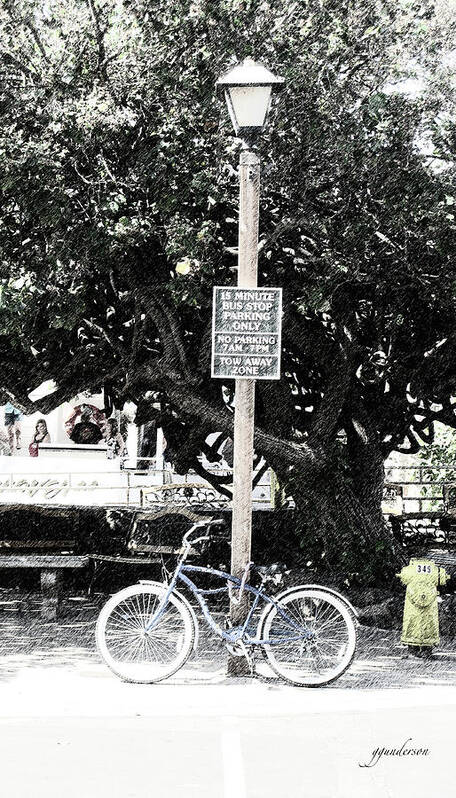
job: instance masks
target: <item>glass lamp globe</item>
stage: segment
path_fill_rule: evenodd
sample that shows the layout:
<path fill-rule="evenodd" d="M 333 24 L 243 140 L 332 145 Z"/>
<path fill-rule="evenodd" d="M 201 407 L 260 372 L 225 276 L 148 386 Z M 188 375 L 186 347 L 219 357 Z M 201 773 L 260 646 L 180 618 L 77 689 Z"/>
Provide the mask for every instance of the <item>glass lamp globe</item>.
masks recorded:
<path fill-rule="evenodd" d="M 275 76 L 263 65 L 254 61 L 250 58 L 246 58 L 242 63 L 236 65 L 217 81 L 217 88 L 225 92 L 225 97 L 230 115 L 236 134 L 242 137 L 260 131 L 265 125 L 270 105 L 272 88 L 281 86 L 284 80 Z"/>

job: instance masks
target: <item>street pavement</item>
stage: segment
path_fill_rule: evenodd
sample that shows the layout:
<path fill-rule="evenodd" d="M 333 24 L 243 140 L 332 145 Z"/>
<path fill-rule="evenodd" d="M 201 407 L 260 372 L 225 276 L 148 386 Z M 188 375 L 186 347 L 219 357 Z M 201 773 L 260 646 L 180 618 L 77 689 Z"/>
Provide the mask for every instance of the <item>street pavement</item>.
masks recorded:
<path fill-rule="evenodd" d="M 327 688 L 300 689 L 283 683 L 259 660 L 257 678 L 235 679 L 226 677 L 224 648 L 203 633 L 198 651 L 176 676 L 155 686 L 120 683 L 101 662 L 94 646 L 94 626 L 98 609 L 97 600 L 67 599 L 61 620 L 56 623 L 40 621 L 38 600 L 29 600 L 26 612 L 19 596 L 0 602 L 0 748 L 2 755 L 2 798 L 144 798 L 159 796 L 181 798 L 352 798 L 357 796 L 394 798 L 412 793 L 417 798 L 443 789 L 448 796 L 455 793 L 452 773 L 454 728 L 456 717 L 456 644 L 445 639 L 432 662 L 404 658 L 397 632 L 361 627 L 357 657 L 347 673 Z M 427 750 L 427 754 L 384 755 L 369 768 L 375 748 L 399 749 Z"/>

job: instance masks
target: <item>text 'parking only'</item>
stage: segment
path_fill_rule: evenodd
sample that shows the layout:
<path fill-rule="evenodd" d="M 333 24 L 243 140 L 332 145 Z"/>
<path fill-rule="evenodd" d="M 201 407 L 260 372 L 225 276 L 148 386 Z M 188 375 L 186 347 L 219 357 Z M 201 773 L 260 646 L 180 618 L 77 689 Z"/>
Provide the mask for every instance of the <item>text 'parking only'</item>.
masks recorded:
<path fill-rule="evenodd" d="M 281 324 L 282 288 L 254 288 L 224 287 L 214 286 L 212 341 L 212 377 L 258 379 L 280 379 Z"/>

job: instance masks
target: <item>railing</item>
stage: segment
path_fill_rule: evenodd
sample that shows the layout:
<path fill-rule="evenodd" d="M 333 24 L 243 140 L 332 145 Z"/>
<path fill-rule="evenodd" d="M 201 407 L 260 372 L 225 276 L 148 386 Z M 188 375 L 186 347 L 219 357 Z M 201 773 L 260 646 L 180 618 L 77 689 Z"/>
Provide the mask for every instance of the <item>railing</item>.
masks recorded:
<path fill-rule="evenodd" d="M 417 517 L 424 516 L 439 516 L 446 512 L 452 513 L 456 508 L 456 466 L 434 466 L 418 465 L 416 466 L 388 466 L 385 470 L 385 485 L 384 510 L 387 514 L 391 508 L 391 514 L 400 514 Z M 396 490 L 396 499 L 392 494 Z"/>

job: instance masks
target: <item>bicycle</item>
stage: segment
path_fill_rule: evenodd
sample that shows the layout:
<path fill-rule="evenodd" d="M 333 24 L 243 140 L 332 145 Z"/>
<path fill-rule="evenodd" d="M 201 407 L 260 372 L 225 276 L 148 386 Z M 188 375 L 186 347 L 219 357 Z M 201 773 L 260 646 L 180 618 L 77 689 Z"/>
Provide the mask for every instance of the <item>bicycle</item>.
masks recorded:
<path fill-rule="evenodd" d="M 188 588 L 196 599 L 207 623 L 214 633 L 222 639 L 232 654 L 245 655 L 252 665 L 251 652 L 260 647 L 273 671 L 286 681 L 299 686 L 315 687 L 330 683 L 341 676 L 352 663 L 356 646 L 356 611 L 344 597 L 332 589 L 316 585 L 302 585 L 288 588 L 273 598 L 264 591 L 265 584 L 277 575 L 277 567 L 255 568 L 262 581 L 257 589 L 246 581 L 253 563 L 247 564 L 241 579 L 214 568 L 185 564 L 187 557 L 197 544 L 210 540 L 210 528 L 223 523 L 219 518 L 196 522 L 183 537 L 181 554 L 170 580 L 164 583 L 144 580 L 113 595 L 101 610 L 96 627 L 96 637 L 98 649 L 107 666 L 124 681 L 139 683 L 155 683 L 173 675 L 183 666 L 197 645 L 199 625 L 192 605 L 176 586 L 180 582 Z M 242 626 L 222 628 L 211 613 L 206 602 L 206 597 L 226 593 L 235 604 L 241 601 L 246 592 L 253 598 Z M 222 587 L 199 589 L 188 574 L 210 575 L 226 582 Z M 191 540 L 192 535 L 204 526 L 209 533 Z M 253 619 L 261 601 L 264 605 L 260 617 Z"/>

